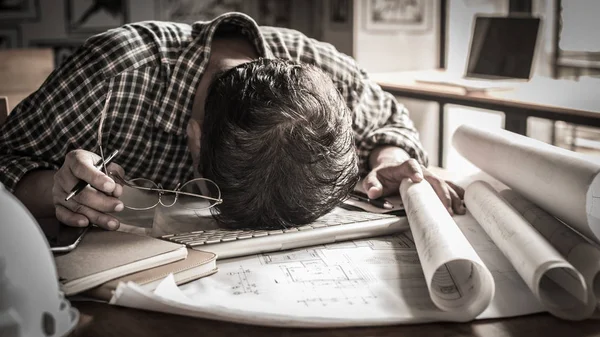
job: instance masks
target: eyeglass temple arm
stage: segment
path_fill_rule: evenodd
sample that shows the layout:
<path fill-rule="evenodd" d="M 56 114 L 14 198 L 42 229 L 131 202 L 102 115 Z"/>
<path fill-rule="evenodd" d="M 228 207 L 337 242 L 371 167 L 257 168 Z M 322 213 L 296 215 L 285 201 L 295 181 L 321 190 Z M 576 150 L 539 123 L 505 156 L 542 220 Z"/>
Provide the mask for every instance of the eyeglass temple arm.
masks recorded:
<path fill-rule="evenodd" d="M 218 198 L 214 198 L 206 196 L 193 193 L 186 192 L 180 191 L 168 190 L 164 189 L 147 187 L 137 186 L 130 183 L 125 180 L 118 175 L 111 172 L 110 175 L 112 177 L 116 180 L 123 185 L 133 188 L 141 190 L 158 192 L 162 193 L 166 192 L 171 193 L 178 195 L 183 195 L 201 198 L 208 200 L 210 200 L 221 203 L 222 199 Z"/>

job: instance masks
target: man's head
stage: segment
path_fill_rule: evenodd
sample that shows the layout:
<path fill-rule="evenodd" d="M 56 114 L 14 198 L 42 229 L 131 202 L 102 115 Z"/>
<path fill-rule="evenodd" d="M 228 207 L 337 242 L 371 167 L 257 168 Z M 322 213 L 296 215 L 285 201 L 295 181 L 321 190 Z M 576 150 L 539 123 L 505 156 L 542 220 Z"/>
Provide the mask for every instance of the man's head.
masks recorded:
<path fill-rule="evenodd" d="M 330 211 L 335 206 L 351 191 L 358 179 L 358 168 L 349 109 L 329 77 L 315 67 L 290 61 L 266 59 L 259 59 L 230 69 L 216 76 L 209 90 L 206 101 L 201 144 L 200 169 L 204 177 L 214 180 L 222 191 L 223 200 L 216 215 L 220 222 L 231 228 L 260 227 L 280 228 L 308 223 Z"/>

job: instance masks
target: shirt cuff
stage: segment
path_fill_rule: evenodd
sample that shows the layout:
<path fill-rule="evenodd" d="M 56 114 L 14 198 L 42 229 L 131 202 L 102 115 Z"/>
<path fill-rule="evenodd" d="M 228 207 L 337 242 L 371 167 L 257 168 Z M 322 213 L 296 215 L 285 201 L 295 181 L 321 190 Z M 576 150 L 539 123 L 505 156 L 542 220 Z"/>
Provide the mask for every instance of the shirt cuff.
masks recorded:
<path fill-rule="evenodd" d="M 359 164 L 360 174 L 364 175 L 368 174 L 370 170 L 369 163 L 369 157 L 372 150 L 380 146 L 396 146 L 402 149 L 408 153 L 410 157 L 416 159 L 421 164 L 426 167 L 428 166 L 428 155 L 423 149 L 418 139 L 415 139 L 402 133 L 395 129 L 393 131 L 380 129 L 369 136 L 358 146 L 357 151 L 359 159 Z"/>
<path fill-rule="evenodd" d="M 9 192 L 14 193 L 17 184 L 26 174 L 32 171 L 40 169 L 58 170 L 59 166 L 53 163 L 47 161 L 35 160 L 31 158 L 11 155 L 0 156 L 0 181 Z"/>

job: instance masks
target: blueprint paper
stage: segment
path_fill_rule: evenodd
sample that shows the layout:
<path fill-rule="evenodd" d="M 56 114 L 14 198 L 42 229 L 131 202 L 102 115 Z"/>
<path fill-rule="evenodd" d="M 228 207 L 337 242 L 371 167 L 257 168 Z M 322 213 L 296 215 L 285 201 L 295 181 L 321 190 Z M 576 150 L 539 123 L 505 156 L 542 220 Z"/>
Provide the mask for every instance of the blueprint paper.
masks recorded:
<path fill-rule="evenodd" d="M 597 306 L 600 300 L 600 248 L 593 244 L 564 224 L 543 210 L 510 189 L 505 189 L 499 192 L 501 196 L 517 210 L 546 240 L 580 272 L 586 281 L 589 299 L 587 312 L 591 315 Z"/>
<path fill-rule="evenodd" d="M 560 219 L 591 240 L 600 243 L 600 160 L 589 157 L 501 129 L 489 130 L 478 129 L 467 125 L 462 125 L 454 133 L 452 143 L 459 153 L 479 168 L 506 185 L 547 212 Z"/>
<path fill-rule="evenodd" d="M 406 206 L 408 219 L 421 265 L 429 291 L 431 299 L 440 310 L 447 311 L 460 312 L 462 321 L 472 320 L 488 306 L 493 298 L 495 287 L 492 276 L 452 218 L 429 183 L 425 180 L 415 183 L 408 179 L 403 179 L 400 188 L 400 192 Z"/>
<path fill-rule="evenodd" d="M 478 181 L 469 185 L 465 192 L 465 203 L 474 217 L 498 247 L 502 251 L 531 290 L 548 311 L 557 316 L 566 319 L 580 320 L 590 317 L 595 307 L 595 301 L 590 308 L 587 285 L 581 273 L 576 269 L 515 209 L 507 202 L 486 182 Z"/>
<path fill-rule="evenodd" d="M 178 287 L 167 279 L 157 293 L 144 292 L 133 284 L 120 284 L 111 303 L 118 305 L 184 315 L 259 325 L 294 327 L 337 327 L 379 325 L 438 321 L 461 321 L 465 317 L 461 312 L 441 311 L 431 300 L 412 236 L 409 231 L 395 235 L 298 249 L 218 261 L 219 272 L 209 277 Z M 514 269 L 475 220 L 469 214 L 453 218 L 493 276 L 496 290 L 491 303 L 477 318 L 492 318 L 516 316 L 545 311 Z"/>

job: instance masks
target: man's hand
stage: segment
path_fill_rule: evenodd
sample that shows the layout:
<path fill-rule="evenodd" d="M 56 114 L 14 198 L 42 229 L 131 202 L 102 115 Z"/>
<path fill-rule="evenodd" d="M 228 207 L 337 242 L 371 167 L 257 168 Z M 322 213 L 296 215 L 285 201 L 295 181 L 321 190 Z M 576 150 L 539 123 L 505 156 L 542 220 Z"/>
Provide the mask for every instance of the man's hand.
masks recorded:
<path fill-rule="evenodd" d="M 464 190 L 451 182 L 441 179 L 427 170 L 414 159 L 408 159 L 401 163 L 397 162 L 387 162 L 381 163 L 374 167 L 363 181 L 363 187 L 369 197 L 373 199 L 392 194 L 398 193 L 400 184 L 403 179 L 408 178 L 415 182 L 419 182 L 424 179 L 429 182 L 445 207 L 451 215 L 458 214 L 465 214 L 466 210 L 462 201 L 464 197 Z"/>
<path fill-rule="evenodd" d="M 54 184 L 52 189 L 53 201 L 57 219 L 68 225 L 82 227 L 87 226 L 90 222 L 106 229 L 114 230 L 119 227 L 119 221 L 107 213 L 123 211 L 124 205 L 119 199 L 123 191 L 122 186 L 115 183 L 113 179 L 94 167 L 94 163 L 101 159 L 97 154 L 82 150 L 74 150 L 67 154 L 64 164 L 54 175 Z M 89 186 L 68 201 L 64 200 L 80 179 L 89 183 L 93 188 Z M 117 172 L 120 176 L 124 176 L 124 171 L 119 165 L 112 163 L 107 166 L 107 171 Z"/>

